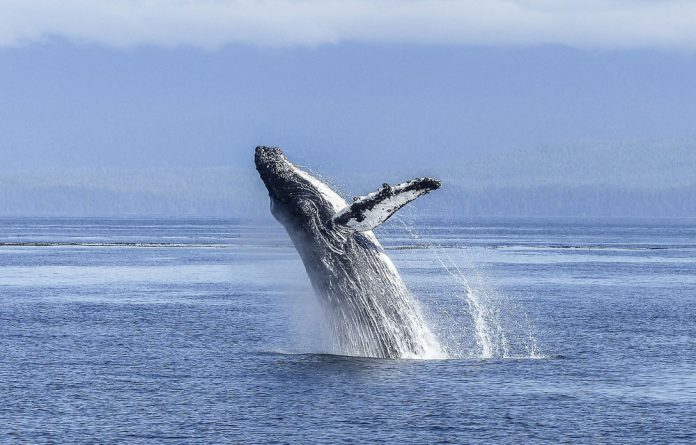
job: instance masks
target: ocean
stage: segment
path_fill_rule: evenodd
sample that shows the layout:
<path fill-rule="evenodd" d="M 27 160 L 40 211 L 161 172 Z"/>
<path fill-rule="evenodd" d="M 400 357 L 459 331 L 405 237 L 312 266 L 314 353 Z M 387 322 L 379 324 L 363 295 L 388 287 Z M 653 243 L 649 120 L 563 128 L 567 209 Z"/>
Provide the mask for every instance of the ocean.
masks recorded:
<path fill-rule="evenodd" d="M 0 218 L 0 443 L 294 443 L 457 443 L 696 443 L 696 220 L 426 218 L 405 214 L 375 231 L 415 297 L 447 355 L 435 360 L 396 360 L 333 355 L 322 316 L 299 258 L 280 224 L 267 221 L 195 219 Z"/>

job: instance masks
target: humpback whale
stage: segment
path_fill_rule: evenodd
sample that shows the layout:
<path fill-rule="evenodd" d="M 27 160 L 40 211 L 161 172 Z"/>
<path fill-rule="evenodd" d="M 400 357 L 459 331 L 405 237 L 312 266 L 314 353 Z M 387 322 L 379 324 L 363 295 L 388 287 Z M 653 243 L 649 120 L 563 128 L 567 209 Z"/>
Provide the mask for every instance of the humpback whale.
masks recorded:
<path fill-rule="evenodd" d="M 314 291 L 328 318 L 336 354 L 388 358 L 429 358 L 442 356 L 443 352 L 437 340 L 426 324 L 418 303 L 409 292 L 393 263 L 380 244 L 372 230 L 392 216 L 397 210 L 417 198 L 439 188 L 442 184 L 433 178 L 419 178 L 392 186 L 385 184 L 375 192 L 356 198 L 349 204 L 324 182 L 290 162 L 279 147 L 258 146 L 255 151 L 256 168 L 269 193 L 272 214 L 285 228 L 302 260 Z"/>

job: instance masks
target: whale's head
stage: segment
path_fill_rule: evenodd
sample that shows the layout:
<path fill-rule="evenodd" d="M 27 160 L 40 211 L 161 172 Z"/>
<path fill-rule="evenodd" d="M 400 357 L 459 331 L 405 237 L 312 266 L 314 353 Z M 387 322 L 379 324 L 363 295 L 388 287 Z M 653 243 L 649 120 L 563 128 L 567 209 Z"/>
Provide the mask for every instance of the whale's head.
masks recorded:
<path fill-rule="evenodd" d="M 256 168 L 269 193 L 272 215 L 287 227 L 302 228 L 322 226 L 328 221 L 341 209 L 346 206 L 345 201 L 335 192 L 320 180 L 291 163 L 279 147 L 272 147 L 258 146 L 255 152 L 255 160 Z"/>

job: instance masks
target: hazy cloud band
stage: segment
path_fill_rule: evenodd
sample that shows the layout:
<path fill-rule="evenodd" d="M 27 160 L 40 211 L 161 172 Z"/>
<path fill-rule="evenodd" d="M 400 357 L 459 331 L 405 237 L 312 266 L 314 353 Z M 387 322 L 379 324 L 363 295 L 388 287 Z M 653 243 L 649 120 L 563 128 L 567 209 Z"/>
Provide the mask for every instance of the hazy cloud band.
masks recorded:
<path fill-rule="evenodd" d="M 0 46 L 15 46 L 54 38 L 124 48 L 147 45 L 166 46 L 192 46 L 213 49 L 227 44 L 238 43 L 267 46 L 310 46 L 342 42 L 510 45 L 557 44 L 587 48 L 663 48 L 692 50 L 696 48 L 696 1 L 606 0 L 366 0 L 0 0 Z"/>

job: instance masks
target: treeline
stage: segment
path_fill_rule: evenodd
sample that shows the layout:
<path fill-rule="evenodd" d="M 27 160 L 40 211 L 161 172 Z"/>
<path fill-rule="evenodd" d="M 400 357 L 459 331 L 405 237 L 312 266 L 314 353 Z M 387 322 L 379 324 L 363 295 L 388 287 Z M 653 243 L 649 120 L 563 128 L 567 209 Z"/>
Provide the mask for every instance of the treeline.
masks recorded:
<path fill-rule="evenodd" d="M 649 189 L 591 186 L 565 187 L 540 186 L 525 188 L 500 188 L 469 190 L 456 188 L 445 190 L 438 196 L 434 193 L 428 205 L 430 213 L 479 216 L 543 216 L 578 217 L 696 217 L 696 186 L 664 189 Z"/>
<path fill-rule="evenodd" d="M 151 175 L 146 182 L 137 176 L 120 176 L 114 179 L 105 174 L 100 178 L 87 177 L 61 181 L 13 178 L 0 178 L 0 216 L 168 216 L 263 217 L 268 215 L 268 198 L 262 185 L 254 173 L 220 170 L 183 174 Z M 696 217 L 696 186 L 658 189 L 650 188 L 627 188 L 607 186 L 556 186 L 469 188 L 446 182 L 444 188 L 420 200 L 410 210 L 415 213 L 455 216 L 531 216 L 592 217 Z"/>
<path fill-rule="evenodd" d="M 231 168 L 213 168 L 209 169 L 191 169 L 124 171 L 92 170 L 58 172 L 54 171 L 0 176 L 0 216 L 239 216 L 260 214 L 267 211 L 267 201 L 259 208 L 259 201 L 263 194 L 262 187 L 255 174 Z"/>

